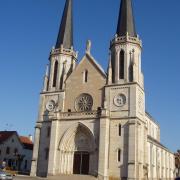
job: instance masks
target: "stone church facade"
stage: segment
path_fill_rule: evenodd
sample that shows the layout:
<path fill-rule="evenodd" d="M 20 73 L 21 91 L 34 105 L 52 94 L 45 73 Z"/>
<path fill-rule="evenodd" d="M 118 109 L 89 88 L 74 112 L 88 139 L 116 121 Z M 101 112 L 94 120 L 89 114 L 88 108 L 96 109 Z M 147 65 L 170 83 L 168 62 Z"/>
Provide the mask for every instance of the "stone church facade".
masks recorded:
<path fill-rule="evenodd" d="M 78 56 L 73 46 L 73 30 L 72 0 L 66 0 L 64 11 L 56 44 L 51 50 L 49 58 L 49 64 L 44 79 L 44 86 L 40 96 L 39 113 L 35 128 L 35 138 L 31 172 L 31 176 L 50 176 L 64 174 L 87 174 L 92 175 L 104 180 L 113 179 L 173 179 L 174 175 L 174 155 L 164 146 L 160 142 L 160 127 L 154 120 L 145 110 L 144 78 L 141 69 L 141 59 L 142 43 L 136 32 L 131 0 L 121 0 L 118 24 L 115 37 L 110 41 L 109 63 L 107 72 L 104 71 L 91 54 L 91 41 L 87 42 L 85 55 L 78 65 L 77 60 Z"/>

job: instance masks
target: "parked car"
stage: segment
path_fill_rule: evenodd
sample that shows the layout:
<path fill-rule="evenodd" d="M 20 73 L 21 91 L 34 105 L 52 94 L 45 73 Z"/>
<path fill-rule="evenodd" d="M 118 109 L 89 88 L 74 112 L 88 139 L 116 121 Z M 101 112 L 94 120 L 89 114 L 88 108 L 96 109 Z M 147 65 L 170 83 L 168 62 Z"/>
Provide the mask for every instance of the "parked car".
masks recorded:
<path fill-rule="evenodd" d="M 12 180 L 13 179 L 12 175 L 1 170 L 0 171 L 0 180 Z"/>

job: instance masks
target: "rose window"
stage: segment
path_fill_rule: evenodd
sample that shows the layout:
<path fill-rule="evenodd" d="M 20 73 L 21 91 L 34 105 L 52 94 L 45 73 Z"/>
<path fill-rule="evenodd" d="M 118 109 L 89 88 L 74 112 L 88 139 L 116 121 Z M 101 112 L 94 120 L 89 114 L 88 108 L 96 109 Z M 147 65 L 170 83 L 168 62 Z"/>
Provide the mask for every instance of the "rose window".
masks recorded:
<path fill-rule="evenodd" d="M 75 107 L 77 111 L 83 111 L 81 112 L 86 111 L 91 111 L 92 109 L 93 104 L 93 100 L 91 96 L 88 94 L 83 94 L 81 95 L 77 98 L 75 103 Z"/>

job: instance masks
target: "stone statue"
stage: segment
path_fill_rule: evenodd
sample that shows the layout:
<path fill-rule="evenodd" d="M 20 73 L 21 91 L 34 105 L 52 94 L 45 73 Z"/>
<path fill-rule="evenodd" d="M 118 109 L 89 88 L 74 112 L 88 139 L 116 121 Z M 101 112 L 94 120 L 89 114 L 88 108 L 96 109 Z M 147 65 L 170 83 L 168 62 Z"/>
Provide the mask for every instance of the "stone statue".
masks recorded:
<path fill-rule="evenodd" d="M 91 48 L 91 41 L 89 39 L 86 44 L 86 53 L 90 54 Z"/>

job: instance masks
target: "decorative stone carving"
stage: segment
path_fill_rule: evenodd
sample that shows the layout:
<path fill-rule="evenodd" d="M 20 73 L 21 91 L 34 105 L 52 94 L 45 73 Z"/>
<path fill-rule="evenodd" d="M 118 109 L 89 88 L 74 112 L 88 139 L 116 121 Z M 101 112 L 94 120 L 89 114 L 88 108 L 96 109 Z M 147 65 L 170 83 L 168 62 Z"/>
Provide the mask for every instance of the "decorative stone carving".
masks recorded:
<path fill-rule="evenodd" d="M 76 111 L 82 111 L 80 112 L 86 111 L 90 111 L 92 110 L 93 102 L 93 98 L 88 94 L 82 94 L 76 99 L 75 103 L 75 107 Z"/>
<path fill-rule="evenodd" d="M 89 55 L 90 54 L 91 48 L 91 41 L 89 39 L 86 44 L 86 51 Z"/>

